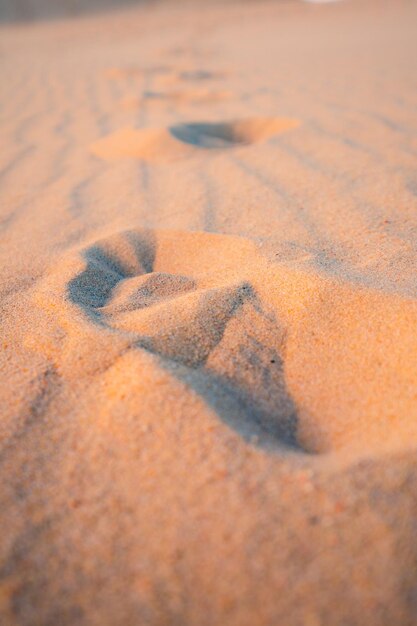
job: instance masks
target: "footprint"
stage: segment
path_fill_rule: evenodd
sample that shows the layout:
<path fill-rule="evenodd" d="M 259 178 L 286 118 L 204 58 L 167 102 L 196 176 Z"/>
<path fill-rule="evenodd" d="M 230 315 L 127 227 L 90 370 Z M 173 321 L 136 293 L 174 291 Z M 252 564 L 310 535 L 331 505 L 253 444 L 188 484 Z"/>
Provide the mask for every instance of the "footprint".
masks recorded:
<path fill-rule="evenodd" d="M 165 161 L 187 157 L 210 150 L 215 151 L 241 147 L 265 141 L 279 134 L 295 128 L 300 124 L 297 120 L 285 118 L 247 118 L 222 122 L 207 122 L 180 124 L 165 128 L 153 128 L 143 129 L 125 128 L 99 140 L 91 145 L 90 150 L 94 155 L 106 160 L 115 160 L 123 158 L 134 158 L 149 161 Z"/>
<path fill-rule="evenodd" d="M 199 69 L 184 67 L 182 69 L 176 70 L 174 68 L 159 79 L 162 84 L 169 85 L 183 85 L 184 83 L 191 84 L 209 84 L 213 82 L 222 80 L 228 77 L 231 74 L 228 72 L 208 70 L 203 68 Z"/>
<path fill-rule="evenodd" d="M 256 252 L 251 243 L 236 238 L 194 233 L 128 231 L 95 243 L 52 273 L 44 287 L 36 291 L 37 301 L 48 311 L 53 310 L 72 338 L 66 343 L 58 360 L 69 359 L 68 369 L 87 360 L 98 347 L 120 341 L 120 346 L 113 359 L 126 350 L 142 350 L 158 359 L 159 366 L 193 390 L 231 427 L 246 437 L 258 436 L 269 445 L 301 450 L 297 437 L 297 416 L 295 406 L 286 388 L 282 352 L 284 337 L 283 329 L 272 313 L 266 311 L 260 298 L 243 268 L 252 268 Z"/>
<path fill-rule="evenodd" d="M 105 77 L 110 80 L 126 80 L 144 76 L 148 73 L 159 75 L 169 74 L 173 70 L 168 66 L 163 65 L 148 67 L 148 68 L 135 65 L 127 65 L 125 66 L 116 66 L 107 68 L 104 72 Z"/>
<path fill-rule="evenodd" d="M 33 287 L 32 300 L 43 311 L 42 322 L 29 329 L 26 343 L 43 352 L 61 376 L 87 379 L 88 373 L 97 378 L 129 351 L 151 362 L 155 376 L 171 381 L 162 393 L 182 398 L 180 411 L 186 411 L 192 393 L 215 411 L 216 415 L 243 438 L 260 437 L 261 445 L 318 453 L 346 450 L 349 459 L 409 447 L 417 440 L 417 421 L 412 419 L 415 414 L 415 354 L 417 350 L 417 308 L 413 301 L 352 284 L 320 273 L 309 257 L 306 262 L 281 260 L 279 264 L 266 260 L 251 241 L 235 237 L 188 232 L 131 230 L 109 236 L 63 258 Z"/>
<path fill-rule="evenodd" d="M 227 72 L 218 72 L 202 69 L 191 70 L 187 69 L 178 71 L 172 66 L 164 64 L 144 66 L 133 64 L 107 67 L 103 73 L 105 78 L 112 80 L 125 80 L 144 76 L 148 74 L 164 77 L 170 82 L 201 82 L 213 80 L 222 79 L 227 76 Z"/>
<path fill-rule="evenodd" d="M 225 78 L 227 74 L 223 72 L 217 72 L 201 69 L 199 70 L 187 70 L 179 72 L 177 76 L 179 80 L 188 81 L 204 81 Z"/>
<path fill-rule="evenodd" d="M 128 110 L 136 109 L 145 103 L 148 105 L 168 105 L 166 104 L 184 105 L 221 102 L 232 98 L 232 93 L 228 91 L 217 91 L 206 89 L 197 89 L 184 91 L 179 90 L 169 91 L 145 91 L 141 97 L 128 97 L 121 100 L 120 105 L 123 109 Z"/>

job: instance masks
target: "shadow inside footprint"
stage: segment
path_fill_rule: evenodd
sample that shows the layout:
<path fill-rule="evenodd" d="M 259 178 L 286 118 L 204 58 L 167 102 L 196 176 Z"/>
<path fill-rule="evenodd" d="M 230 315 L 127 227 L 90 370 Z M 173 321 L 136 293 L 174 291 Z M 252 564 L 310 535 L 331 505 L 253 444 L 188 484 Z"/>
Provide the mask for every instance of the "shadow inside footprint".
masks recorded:
<path fill-rule="evenodd" d="M 238 144 L 244 144 L 248 143 L 247 139 L 244 135 L 236 133 L 233 124 L 223 123 L 192 123 L 174 126 L 169 129 L 171 134 L 178 140 L 184 143 L 192 145 L 199 148 L 214 149 L 232 147 Z"/>
<path fill-rule="evenodd" d="M 178 335 L 172 334 L 165 336 L 158 334 L 152 339 L 148 338 L 140 345 L 161 356 L 168 370 L 199 394 L 228 425 L 249 441 L 268 446 L 279 444 L 295 451 L 305 451 L 297 439 L 297 409 L 286 386 L 283 359 L 281 355 L 283 338 L 274 318 L 264 312 L 255 292 L 247 282 L 232 293 L 226 294 L 211 293 L 209 299 L 202 293 L 196 315 L 197 329 L 191 323 L 187 329 L 178 329 Z"/>
<path fill-rule="evenodd" d="M 249 118 L 222 122 L 205 122 L 182 124 L 173 126 L 168 129 L 171 135 L 183 143 L 199 148 L 211 149 L 230 148 L 241 145 L 246 145 L 265 140 L 275 135 L 298 125 L 298 121 L 282 118 Z"/>
<path fill-rule="evenodd" d="M 152 272 L 155 255 L 155 240 L 151 231 L 129 231 L 106 239 L 87 249 L 84 254 L 86 266 L 83 272 L 73 278 L 68 284 L 67 289 L 70 300 L 75 304 L 82 307 L 89 315 L 99 316 L 99 309 L 105 306 L 114 288 L 123 280 L 130 276 Z"/>
<path fill-rule="evenodd" d="M 202 397 L 216 412 L 225 423 L 247 441 L 265 447 L 283 446 L 291 450 L 306 453 L 297 436 L 298 424 L 297 409 L 286 387 L 283 369 L 283 362 L 277 354 L 273 360 L 276 377 L 280 383 L 274 388 L 268 385 L 268 370 L 263 370 L 261 376 L 271 397 L 276 403 L 271 412 L 256 400 L 254 394 L 261 389 L 248 389 L 236 382 L 209 370 L 203 369 L 187 369 L 175 367 L 174 374 Z M 168 364 L 168 370 L 172 370 Z"/>

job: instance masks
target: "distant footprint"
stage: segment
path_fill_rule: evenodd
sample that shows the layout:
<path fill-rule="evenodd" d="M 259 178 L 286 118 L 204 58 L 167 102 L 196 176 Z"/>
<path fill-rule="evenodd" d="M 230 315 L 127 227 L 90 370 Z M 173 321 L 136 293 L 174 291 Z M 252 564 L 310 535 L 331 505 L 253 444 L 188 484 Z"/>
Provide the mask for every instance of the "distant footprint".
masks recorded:
<path fill-rule="evenodd" d="M 177 75 L 178 79 L 185 81 L 203 81 L 216 79 L 223 78 L 227 75 L 223 72 L 217 72 L 206 70 L 186 70 L 178 73 Z"/>
<path fill-rule="evenodd" d="M 93 154 L 105 160 L 114 160 L 122 158 L 133 158 L 150 161 L 162 161 L 188 157 L 200 152 L 211 150 L 213 151 L 241 147 L 265 141 L 276 135 L 290 130 L 299 126 L 299 121 L 293 119 L 256 117 L 220 122 L 207 122 L 180 124 L 165 128 L 153 128 L 143 129 L 125 128 L 99 140 L 91 145 L 90 149 Z"/>
<path fill-rule="evenodd" d="M 228 72 L 210 70 L 202 68 L 198 69 L 186 67 L 179 70 L 172 68 L 171 72 L 167 72 L 165 75 L 160 77 L 160 79 L 164 84 L 171 85 L 177 84 L 177 85 L 186 83 L 190 84 L 203 83 L 207 84 L 224 79 L 228 76 Z"/>
<path fill-rule="evenodd" d="M 195 104 L 220 102 L 232 98 L 232 92 L 224 90 L 194 89 L 196 90 L 147 91 L 140 97 L 128 97 L 123 99 L 120 103 L 121 107 L 127 110 L 137 109 L 145 103 L 148 105 L 187 104 Z"/>
<path fill-rule="evenodd" d="M 124 66 L 116 66 L 107 68 L 104 72 L 105 77 L 110 80 L 124 80 L 141 77 L 148 73 L 165 75 L 172 71 L 170 66 L 160 65 L 149 67 L 142 67 L 135 65 L 126 65 Z"/>
<path fill-rule="evenodd" d="M 104 76 L 110 80 L 124 80 L 143 76 L 147 74 L 159 75 L 167 78 L 169 82 L 197 82 L 214 80 L 226 77 L 226 73 L 222 72 L 218 72 L 201 69 L 193 70 L 185 70 L 177 71 L 171 66 L 165 64 L 149 66 L 141 66 L 133 64 L 109 67 L 104 70 Z"/>

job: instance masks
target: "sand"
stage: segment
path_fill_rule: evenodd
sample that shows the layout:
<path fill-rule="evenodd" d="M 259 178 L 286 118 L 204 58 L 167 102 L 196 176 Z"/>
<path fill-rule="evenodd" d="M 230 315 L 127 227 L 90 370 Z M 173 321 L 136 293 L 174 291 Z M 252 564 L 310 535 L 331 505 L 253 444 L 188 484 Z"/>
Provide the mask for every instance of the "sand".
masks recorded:
<path fill-rule="evenodd" d="M 416 109 L 417 3 L 388 0 L 349 0 L 334 3 L 252 2 L 120 5 L 109 12 L 97 4 L 55 3 L 10 3 L 1 11 L 0 296 L 1 320 L 0 434 L 0 624 L 23 626 L 160 626 L 414 626 L 417 622 L 417 436 Z"/>

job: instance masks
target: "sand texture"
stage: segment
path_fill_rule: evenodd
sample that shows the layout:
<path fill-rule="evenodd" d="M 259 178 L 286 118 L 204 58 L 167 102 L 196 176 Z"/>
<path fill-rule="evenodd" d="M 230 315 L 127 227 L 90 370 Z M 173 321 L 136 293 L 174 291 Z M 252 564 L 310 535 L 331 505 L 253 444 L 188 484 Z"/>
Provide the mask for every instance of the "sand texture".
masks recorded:
<path fill-rule="evenodd" d="M 0 624 L 6 626 L 413 626 L 417 625 L 417 135 L 417 2 L 386 0 L 348 0 L 336 3 L 260 2 L 121 5 L 111 11 L 86 2 L 82 16 L 47 14 L 48 2 L 6 4 L 0 11 L 1 130 L 0 159 L 0 409 Z"/>

